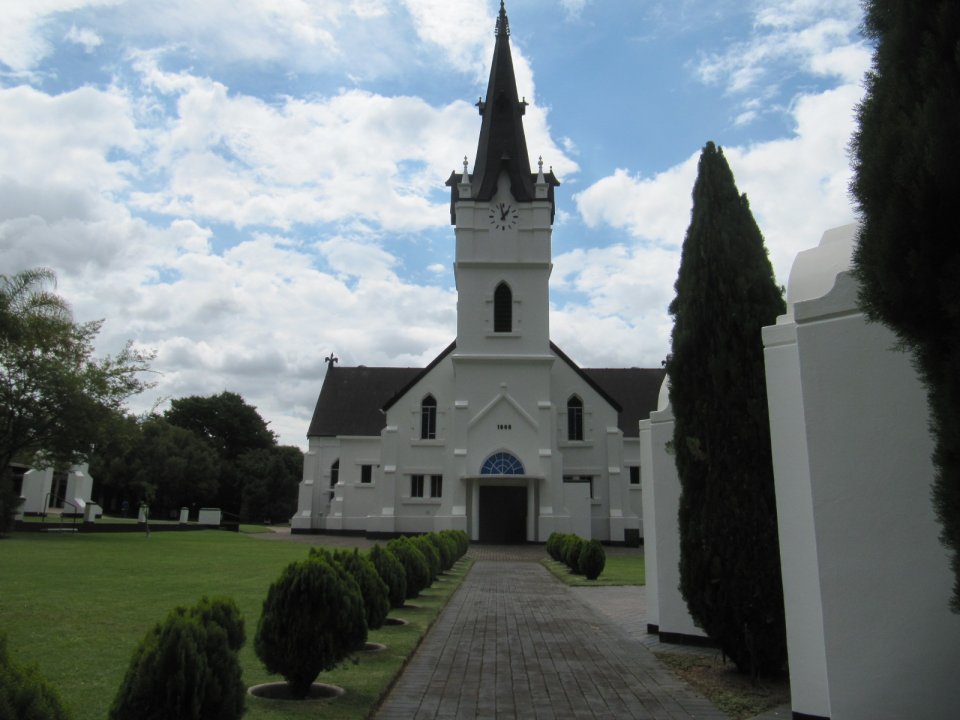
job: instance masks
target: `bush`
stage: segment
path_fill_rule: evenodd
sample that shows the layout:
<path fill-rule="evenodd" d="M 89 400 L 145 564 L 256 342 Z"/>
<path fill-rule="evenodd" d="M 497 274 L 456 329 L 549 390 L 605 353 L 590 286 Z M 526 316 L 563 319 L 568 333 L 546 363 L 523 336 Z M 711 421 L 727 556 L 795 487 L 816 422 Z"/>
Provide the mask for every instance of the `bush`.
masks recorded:
<path fill-rule="evenodd" d="M 546 545 L 546 550 L 552 559 L 559 562 L 564 562 L 563 551 L 566 542 L 569 535 L 564 533 L 554 532 L 549 536 Z"/>
<path fill-rule="evenodd" d="M 456 548 L 456 554 L 455 556 L 457 560 L 465 555 L 469 548 L 469 538 L 465 532 L 461 530 L 444 530 L 439 534 L 452 540 Z"/>
<path fill-rule="evenodd" d="M 389 541 L 386 546 L 393 552 L 404 567 L 406 582 L 406 599 L 416 598 L 421 591 L 430 585 L 430 569 L 422 553 L 411 540 L 405 537 L 401 537 Z"/>
<path fill-rule="evenodd" d="M 379 576 L 384 582 L 388 589 L 388 600 L 391 608 L 399 608 L 403 606 L 406 595 L 406 575 L 404 567 L 397 557 L 388 549 L 375 544 L 369 552 L 369 558 L 373 564 Z"/>
<path fill-rule="evenodd" d="M 68 720 L 71 716 L 64 707 L 56 691 L 33 666 L 20 666 L 13 663 L 8 653 L 6 636 L 0 633 L 0 718 L 22 720 Z"/>
<path fill-rule="evenodd" d="M 308 694 L 311 685 L 321 671 L 332 669 L 352 652 L 361 649 L 367 637 L 364 606 L 356 583 L 345 571 L 324 559 L 315 558 L 289 564 L 269 589 L 258 625 L 254 643 L 255 651 L 269 673 L 280 673 L 289 682 L 291 694 L 298 699 Z"/>
<path fill-rule="evenodd" d="M 441 572 L 445 572 L 451 568 L 455 560 L 455 552 L 450 541 L 435 532 L 431 532 L 424 536 L 434 547 L 439 555 L 440 567 Z"/>
<path fill-rule="evenodd" d="M 583 547 L 579 555 L 578 562 L 578 571 L 589 580 L 596 580 L 602 572 L 605 566 L 605 551 L 599 541 L 595 540 L 589 540 Z"/>
<path fill-rule="evenodd" d="M 165 720 L 169 718 L 188 720 L 234 720 L 243 716 L 245 692 L 238 655 L 245 638 L 242 617 L 231 599 L 203 599 L 193 608 L 176 607 L 163 623 L 158 624 L 149 632 L 136 650 L 110 710 L 110 720 Z"/>
<path fill-rule="evenodd" d="M 410 539 L 411 541 L 423 554 L 429 569 L 430 580 L 429 584 L 432 584 L 439 576 L 441 568 L 440 561 L 440 556 L 436 548 L 424 534 Z"/>
<path fill-rule="evenodd" d="M 578 573 L 579 569 L 579 556 L 585 543 L 579 536 L 573 535 L 569 535 L 564 546 L 564 561 L 573 573 Z"/>
<path fill-rule="evenodd" d="M 380 577 L 370 559 L 359 554 L 358 550 L 351 551 L 339 551 L 334 554 L 334 560 L 346 570 L 357 584 L 364 605 L 366 622 L 368 629 L 378 629 L 382 626 L 390 610 L 387 585 Z"/>

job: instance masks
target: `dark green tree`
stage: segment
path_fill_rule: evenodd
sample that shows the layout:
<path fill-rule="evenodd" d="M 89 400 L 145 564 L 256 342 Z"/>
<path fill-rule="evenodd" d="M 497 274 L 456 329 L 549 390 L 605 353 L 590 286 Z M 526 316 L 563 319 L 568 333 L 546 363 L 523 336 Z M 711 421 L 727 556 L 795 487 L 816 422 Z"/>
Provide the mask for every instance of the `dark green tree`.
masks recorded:
<path fill-rule="evenodd" d="M 236 469 L 242 489 L 241 518 L 253 522 L 283 523 L 288 521 L 296 511 L 298 487 L 303 471 L 303 452 L 295 446 L 277 446 L 248 451 L 238 458 Z"/>
<path fill-rule="evenodd" d="M 960 131 L 960 5 L 954 0 L 869 0 L 865 5 L 864 34 L 876 43 L 872 67 L 867 77 L 865 98 L 859 107 L 859 127 L 854 137 L 854 179 L 851 187 L 859 207 L 861 223 L 853 266 L 860 285 L 860 305 L 869 319 L 888 325 L 912 356 L 927 391 L 934 444 L 933 499 L 942 530 L 941 539 L 952 554 L 954 586 L 950 607 L 960 614 L 960 243 L 957 238 L 955 211 L 960 193 Z M 927 478 L 916 478 L 924 483 L 917 490 L 925 493 Z"/>
<path fill-rule="evenodd" d="M 740 195 L 722 150 L 710 142 L 702 150 L 693 196 L 691 222 L 684 241 L 674 300 L 669 309 L 675 320 L 667 367 L 675 425 L 673 446 L 681 487 L 679 515 L 681 590 L 693 618 L 743 672 L 754 675 L 780 670 L 786 657 L 785 628 L 761 331 L 786 310 L 781 289 L 776 285 L 763 240 L 745 197 Z"/>
<path fill-rule="evenodd" d="M 127 489 L 137 501 L 143 500 L 150 504 L 153 517 L 166 516 L 177 512 L 179 508 L 208 505 L 215 501 L 217 496 L 220 462 L 215 452 L 205 443 L 189 431 L 171 424 L 162 418 L 153 415 L 142 423 L 141 436 L 127 457 L 126 466 L 131 476 Z"/>
<path fill-rule="evenodd" d="M 12 276 L 0 275 L 0 533 L 9 526 L 11 496 L 9 464 L 15 457 L 38 466 L 56 464 L 67 465 L 85 460 L 99 437 L 100 427 L 112 411 L 120 410 L 127 398 L 150 386 L 140 376 L 149 369 L 150 356 L 128 345 L 115 356 L 94 357 L 94 342 L 103 322 L 75 323 L 66 303 L 48 288 L 56 280 L 51 270 L 25 270 Z"/>
<path fill-rule="evenodd" d="M 208 443 L 221 458 L 218 505 L 232 513 L 240 513 L 243 489 L 238 471 L 239 457 L 252 450 L 273 448 L 276 444 L 276 438 L 254 406 L 248 405 L 238 393 L 226 391 L 219 394 L 207 397 L 193 396 L 172 400 L 170 408 L 164 414 L 165 419 L 173 424 L 191 431 Z"/>

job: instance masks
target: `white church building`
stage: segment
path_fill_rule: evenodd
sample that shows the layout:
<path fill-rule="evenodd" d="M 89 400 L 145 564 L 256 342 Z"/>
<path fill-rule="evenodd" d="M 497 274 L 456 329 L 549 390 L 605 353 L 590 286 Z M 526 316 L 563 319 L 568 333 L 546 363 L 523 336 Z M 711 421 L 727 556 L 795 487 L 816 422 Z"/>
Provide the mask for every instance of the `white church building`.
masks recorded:
<path fill-rule="evenodd" d="M 551 238 L 555 212 L 554 189 L 560 184 L 551 172 L 532 172 L 522 122 L 526 104 L 518 95 L 509 42 L 508 19 L 501 3 L 486 99 L 477 103 L 482 119 L 473 173 L 452 173 L 446 184 L 451 188 L 451 222 L 455 227 L 455 276 L 458 295 L 456 339 L 425 368 L 341 367 L 331 355 L 310 427 L 296 515 L 291 519 L 292 532 L 352 534 L 383 537 L 447 529 L 465 530 L 473 541 L 500 543 L 544 542 L 554 530 L 615 543 L 637 544 L 642 536 L 639 421 L 655 410 L 664 372 L 660 369 L 580 367 L 549 339 L 549 281 L 552 267 Z"/>

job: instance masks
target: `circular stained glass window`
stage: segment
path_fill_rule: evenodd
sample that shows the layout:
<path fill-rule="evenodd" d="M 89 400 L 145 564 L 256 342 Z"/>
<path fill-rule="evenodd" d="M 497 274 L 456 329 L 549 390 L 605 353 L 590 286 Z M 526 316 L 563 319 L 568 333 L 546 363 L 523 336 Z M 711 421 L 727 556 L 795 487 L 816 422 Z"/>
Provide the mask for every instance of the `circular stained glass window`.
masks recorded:
<path fill-rule="evenodd" d="M 524 475 L 524 470 L 523 465 L 516 457 L 509 453 L 503 452 L 497 452 L 490 456 L 484 463 L 481 469 L 481 475 Z"/>

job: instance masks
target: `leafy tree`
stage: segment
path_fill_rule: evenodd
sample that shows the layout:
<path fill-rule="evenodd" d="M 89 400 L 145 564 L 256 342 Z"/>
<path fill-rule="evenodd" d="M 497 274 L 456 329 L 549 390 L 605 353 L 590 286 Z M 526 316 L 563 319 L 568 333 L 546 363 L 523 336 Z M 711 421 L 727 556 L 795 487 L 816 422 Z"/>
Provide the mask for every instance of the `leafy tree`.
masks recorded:
<path fill-rule="evenodd" d="M 140 438 L 126 460 L 131 479 L 128 488 L 135 496 L 151 504 L 154 516 L 194 505 L 206 505 L 212 502 L 217 494 L 220 461 L 214 451 L 194 434 L 159 417 L 150 417 L 142 425 Z"/>
<path fill-rule="evenodd" d="M 46 288 L 56 279 L 51 270 L 26 270 L 11 276 L 0 275 L 0 474 L 0 533 L 9 525 L 11 496 L 9 464 L 16 456 L 28 459 L 38 465 L 76 463 L 85 459 L 98 438 L 98 429 L 110 412 L 120 409 L 126 399 L 149 386 L 139 376 L 148 369 L 151 356 L 134 349 L 129 343 L 118 355 L 93 358 L 94 342 L 103 321 L 75 324 L 65 302 Z"/>
<path fill-rule="evenodd" d="M 934 443 L 933 502 L 942 527 L 941 539 L 952 554 L 954 585 L 950 607 L 960 614 L 960 362 L 960 245 L 957 241 L 955 209 L 960 192 L 960 133 L 956 130 L 960 109 L 960 5 L 953 0 L 870 0 L 865 3 L 865 34 L 877 44 L 872 67 L 867 76 L 867 93 L 859 109 L 859 127 L 853 142 L 855 172 L 852 189 L 860 210 L 861 222 L 853 267 L 860 284 L 860 304 L 869 319 L 887 324 L 912 354 L 927 392 Z"/>
<path fill-rule="evenodd" d="M 89 470 L 94 482 L 93 496 L 97 498 L 104 509 L 113 512 L 125 498 L 132 506 L 143 497 L 143 489 L 131 485 L 133 469 L 129 465 L 136 456 L 135 451 L 141 439 L 141 419 L 134 415 L 120 411 L 111 411 L 101 426 L 99 436 L 89 458 Z"/>
<path fill-rule="evenodd" d="M 241 518 L 255 522 L 268 521 L 274 523 L 287 522 L 296 511 L 298 487 L 302 476 L 303 452 L 295 446 L 277 446 L 272 448 L 251 450 L 238 457 L 236 468 L 242 491 Z"/>
<path fill-rule="evenodd" d="M 761 233 L 750 211 L 746 196 L 740 196 L 722 150 L 710 142 L 702 150 L 693 196 L 691 222 L 684 241 L 674 300 L 669 309 L 675 320 L 667 367 L 675 425 L 673 446 L 681 487 L 679 515 L 681 590 L 693 618 L 743 672 L 755 674 L 780 670 L 786 657 L 785 626 L 779 559 L 778 536 L 761 335 L 761 328 L 774 322 L 785 310 L 781 289 L 776 285 Z"/>
<path fill-rule="evenodd" d="M 208 397 L 192 396 L 173 400 L 164 417 L 171 423 L 191 431 L 208 443 L 217 453 L 221 459 L 220 489 L 218 503 L 221 507 L 235 513 L 240 511 L 242 492 L 237 466 L 240 456 L 252 450 L 273 448 L 276 444 L 276 438 L 255 408 L 245 402 L 239 394 L 227 391 Z"/>

